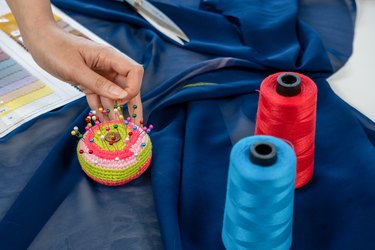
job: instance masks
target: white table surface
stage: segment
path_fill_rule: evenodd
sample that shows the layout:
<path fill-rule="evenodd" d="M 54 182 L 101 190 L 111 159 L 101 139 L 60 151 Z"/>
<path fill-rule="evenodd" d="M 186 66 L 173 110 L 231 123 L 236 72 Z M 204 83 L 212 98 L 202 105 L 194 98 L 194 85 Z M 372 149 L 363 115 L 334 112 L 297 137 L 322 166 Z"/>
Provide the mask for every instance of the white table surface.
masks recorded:
<path fill-rule="evenodd" d="M 357 15 L 353 54 L 345 66 L 332 76 L 328 80 L 335 93 L 352 106 L 375 122 L 375 0 L 357 0 L 357 6 L 358 10 Z"/>

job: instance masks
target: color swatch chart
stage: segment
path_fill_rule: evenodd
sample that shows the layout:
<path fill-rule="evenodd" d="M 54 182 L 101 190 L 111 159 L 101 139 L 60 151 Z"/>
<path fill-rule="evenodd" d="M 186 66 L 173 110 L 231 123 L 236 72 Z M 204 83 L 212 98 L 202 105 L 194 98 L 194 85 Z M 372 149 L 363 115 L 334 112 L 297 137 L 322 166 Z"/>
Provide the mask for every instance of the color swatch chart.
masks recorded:
<path fill-rule="evenodd" d="M 20 65 L 1 50 L 0 51 L 0 119 L 11 112 L 16 110 L 22 106 L 26 105 L 36 100 L 53 93 L 53 90 L 47 86 L 40 80 L 39 80 L 33 76 Z"/>
<path fill-rule="evenodd" d="M 26 49 L 15 19 L 4 2 L 0 0 L 0 138 L 9 133 L 24 123 L 42 114 L 62 106 L 85 95 L 72 86 L 53 77 L 36 65 L 31 56 Z M 83 34 L 59 17 L 55 16 L 55 21 L 60 28 L 72 34 L 85 37 Z"/>

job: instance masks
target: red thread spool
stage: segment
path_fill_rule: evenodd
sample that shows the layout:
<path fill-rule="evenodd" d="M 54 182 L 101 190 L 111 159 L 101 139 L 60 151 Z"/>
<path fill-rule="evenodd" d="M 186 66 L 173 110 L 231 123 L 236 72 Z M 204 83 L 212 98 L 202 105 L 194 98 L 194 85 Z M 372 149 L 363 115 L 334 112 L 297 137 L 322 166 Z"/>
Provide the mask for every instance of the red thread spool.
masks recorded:
<path fill-rule="evenodd" d="M 316 122 L 317 88 L 314 82 L 309 78 L 301 74 L 290 72 L 272 74 L 263 80 L 260 89 L 260 94 L 257 113 L 255 135 L 270 135 L 284 139 L 288 141 L 293 145 L 297 158 L 297 168 L 295 188 L 302 187 L 310 181 L 313 175 L 314 163 L 315 134 Z"/>

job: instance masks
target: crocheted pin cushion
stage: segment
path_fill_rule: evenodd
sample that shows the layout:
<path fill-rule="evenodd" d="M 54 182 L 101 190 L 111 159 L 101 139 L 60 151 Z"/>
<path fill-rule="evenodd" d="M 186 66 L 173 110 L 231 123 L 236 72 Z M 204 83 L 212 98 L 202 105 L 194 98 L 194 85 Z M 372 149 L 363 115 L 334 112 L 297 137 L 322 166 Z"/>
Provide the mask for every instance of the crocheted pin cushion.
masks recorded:
<path fill-rule="evenodd" d="M 72 135 L 76 136 L 80 139 L 77 146 L 78 159 L 83 171 L 92 179 L 99 183 L 110 186 L 117 186 L 122 185 L 135 179 L 147 170 L 150 164 L 152 156 L 152 144 L 148 134 L 153 128 L 152 124 L 148 127 L 144 126 L 142 120 L 140 126 L 135 125 L 129 116 L 125 121 L 122 115 L 116 116 L 120 119 L 113 121 L 101 122 L 95 117 L 96 112 L 92 110 L 86 118 L 87 125 L 86 132 L 82 135 L 75 126 Z"/>

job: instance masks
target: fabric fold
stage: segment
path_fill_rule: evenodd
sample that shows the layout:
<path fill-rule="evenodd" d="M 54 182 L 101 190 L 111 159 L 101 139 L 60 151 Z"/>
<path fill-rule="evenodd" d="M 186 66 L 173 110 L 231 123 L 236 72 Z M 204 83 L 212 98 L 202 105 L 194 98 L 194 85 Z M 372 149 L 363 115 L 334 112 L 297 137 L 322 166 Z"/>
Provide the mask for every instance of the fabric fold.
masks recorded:
<path fill-rule="evenodd" d="M 178 24 L 191 39 L 184 47 L 174 44 L 157 31 L 130 8 L 122 3 L 106 0 L 56 0 L 52 2 L 82 24 L 145 67 L 142 95 L 146 121 L 154 125 L 155 130 L 151 136 L 153 143 L 153 160 L 150 171 L 137 180 L 117 189 L 100 186 L 84 177 L 74 155 L 74 143 L 69 134 L 75 120 L 68 112 L 81 112 L 82 108 L 69 107 L 63 113 L 66 117 L 62 123 L 61 113 L 51 114 L 54 119 L 41 118 L 25 125 L 0 143 L 0 152 L 12 151 L 11 157 L 16 158 L 16 150 L 24 148 L 21 142 L 13 140 L 19 133 L 40 143 L 44 137 L 31 136 L 38 130 L 33 125 L 46 121 L 59 132 L 67 134 L 50 143 L 52 151 L 44 150 L 42 155 L 28 153 L 28 161 L 43 162 L 29 178 L 14 178 L 18 175 L 30 175 L 30 170 L 20 168 L 16 159 L 0 165 L 0 185 L 11 187 L 16 184 L 24 189 L 0 189 L 0 204 L 10 208 L 1 210 L 0 234 L 0 246 L 14 246 L 14 250 L 26 247 L 33 249 L 163 249 L 224 249 L 221 240 L 221 232 L 229 154 L 232 145 L 240 139 L 253 134 L 258 98 L 257 90 L 262 80 L 270 74 L 282 70 L 298 71 L 311 77 L 318 86 L 318 100 L 315 174 L 310 184 L 296 192 L 294 210 L 293 249 L 375 249 L 372 238 L 375 222 L 375 191 L 372 184 L 375 177 L 374 124 L 351 108 L 333 93 L 325 79 L 346 63 L 352 51 L 356 2 L 344 0 L 259 1 L 177 0 L 150 1 Z"/>

